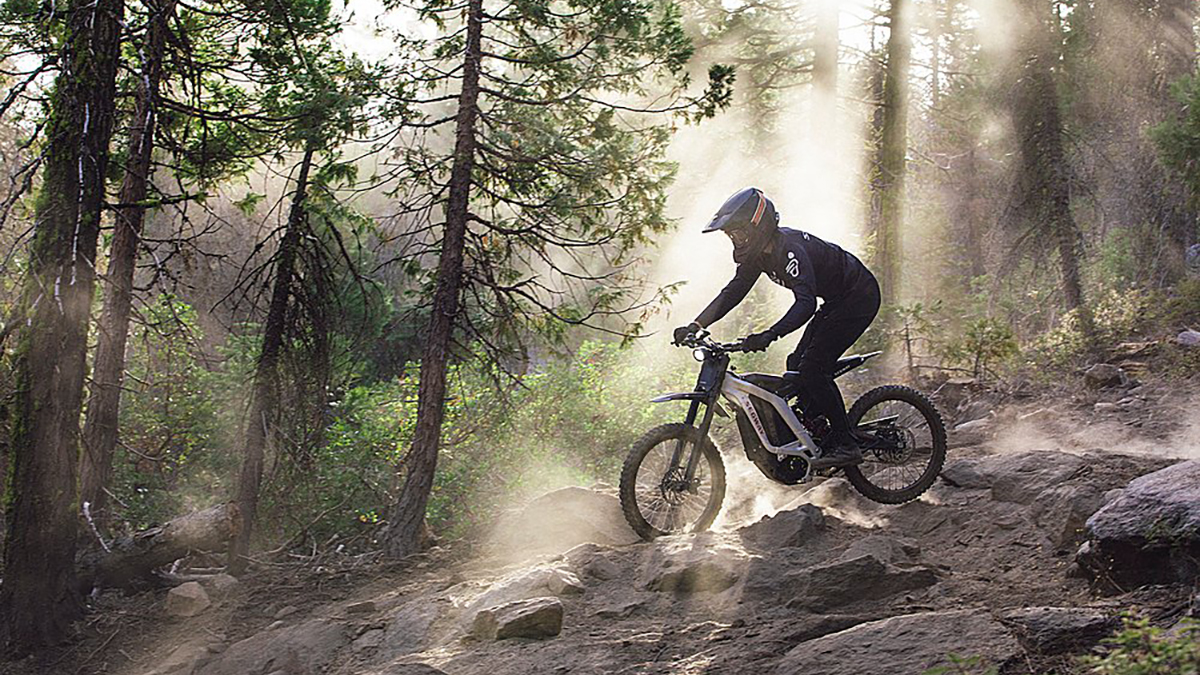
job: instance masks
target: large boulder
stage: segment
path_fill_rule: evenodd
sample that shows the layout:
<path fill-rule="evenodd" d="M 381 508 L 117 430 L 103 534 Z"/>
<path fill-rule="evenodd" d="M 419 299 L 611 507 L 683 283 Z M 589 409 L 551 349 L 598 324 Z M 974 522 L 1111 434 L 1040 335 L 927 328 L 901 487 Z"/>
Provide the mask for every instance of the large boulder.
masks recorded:
<path fill-rule="evenodd" d="M 782 511 L 772 516 L 765 516 L 758 522 L 740 529 L 739 532 L 746 543 L 758 548 L 772 550 L 781 548 L 803 546 L 824 529 L 824 515 L 821 509 L 811 504 L 804 504 L 794 509 Z"/>
<path fill-rule="evenodd" d="M 546 639 L 557 636 L 561 632 L 563 620 L 563 604 L 556 598 L 546 597 L 518 601 L 482 610 L 475 617 L 471 631 L 474 636 L 487 640 L 498 640 L 512 638 Z"/>
<path fill-rule="evenodd" d="M 948 654 L 981 658 L 983 667 L 1001 665 L 1016 656 L 1020 650 L 1018 642 L 1007 629 L 985 610 L 957 610 L 904 615 L 861 624 L 839 632 L 799 644 L 781 659 L 773 672 L 777 675 L 917 675 L 935 667 L 951 665 Z"/>
<path fill-rule="evenodd" d="M 999 454 L 975 458 L 966 458 L 947 463 L 941 474 L 943 479 L 952 486 L 973 489 L 990 489 L 995 500 L 1029 504 L 1043 491 L 1084 475 L 1088 472 L 1088 462 L 1077 456 L 1059 452 L 1035 452 Z"/>
<path fill-rule="evenodd" d="M 614 495 L 581 487 L 567 487 L 544 494 L 524 506 L 502 518 L 489 539 L 488 548 L 498 557 L 515 561 L 523 560 L 542 555 L 563 553 L 580 544 L 589 542 L 609 546 L 625 545 L 639 542 L 640 538 L 628 525 L 623 516 L 618 498 Z"/>
<path fill-rule="evenodd" d="M 1076 557 L 1082 568 L 1103 585 L 1111 584 L 1123 588 L 1147 584 L 1172 583 L 1191 583 L 1200 576 L 1200 459 L 1176 464 L 1133 480 L 1125 490 L 1086 521 L 1086 539 Z"/>
<path fill-rule="evenodd" d="M 348 645 L 351 637 L 344 625 L 325 619 L 314 619 L 291 627 L 259 633 L 236 643 L 198 671 L 197 675 L 241 675 L 267 673 L 279 671 L 290 673 L 321 673 L 333 661 L 339 650 Z"/>
<path fill-rule="evenodd" d="M 1008 611 L 1002 617 L 1002 621 L 1013 629 L 1022 646 L 1028 651 L 1042 655 L 1052 655 L 1077 652 L 1092 647 L 1111 634 L 1118 624 L 1115 618 L 1106 612 L 1091 608 L 1031 607 Z"/>
<path fill-rule="evenodd" d="M 765 598 L 778 598 L 790 608 L 799 608 L 815 612 L 828 613 L 861 601 L 877 602 L 897 594 L 927 587 L 937 583 L 939 577 L 931 570 L 924 567 L 912 567 L 904 568 L 888 564 L 873 554 L 865 554 L 847 559 L 840 559 L 800 569 L 784 571 L 773 576 L 765 566 L 755 566 L 765 572 L 751 578 L 745 590 L 747 596 Z"/>

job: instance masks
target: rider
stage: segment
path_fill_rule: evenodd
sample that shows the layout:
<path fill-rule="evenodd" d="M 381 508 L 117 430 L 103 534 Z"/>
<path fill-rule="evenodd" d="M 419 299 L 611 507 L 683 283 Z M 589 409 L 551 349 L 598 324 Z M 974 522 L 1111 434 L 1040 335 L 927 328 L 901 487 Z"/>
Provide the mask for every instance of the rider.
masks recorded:
<path fill-rule="evenodd" d="M 810 400 L 813 413 L 826 415 L 831 431 L 823 444 L 823 454 L 812 462 L 814 469 L 848 466 L 862 462 L 862 452 L 850 430 L 845 405 L 833 376 L 836 360 L 862 335 L 878 313 L 880 305 L 880 288 L 874 276 L 857 257 L 806 232 L 778 227 L 779 217 L 771 200 L 757 188 L 746 188 L 733 195 L 723 204 L 703 232 L 723 231 L 733 241 L 734 277 L 692 323 L 674 330 L 676 344 L 718 321 L 744 299 L 761 274 L 766 273 L 772 281 L 792 291 L 796 300 L 784 316 L 767 330 L 749 335 L 742 344 L 747 351 L 763 351 L 774 341 L 809 323 L 795 351 L 787 359 L 787 369 L 799 372 L 800 381 Z M 824 302 L 817 312 L 816 300 L 819 296 Z"/>

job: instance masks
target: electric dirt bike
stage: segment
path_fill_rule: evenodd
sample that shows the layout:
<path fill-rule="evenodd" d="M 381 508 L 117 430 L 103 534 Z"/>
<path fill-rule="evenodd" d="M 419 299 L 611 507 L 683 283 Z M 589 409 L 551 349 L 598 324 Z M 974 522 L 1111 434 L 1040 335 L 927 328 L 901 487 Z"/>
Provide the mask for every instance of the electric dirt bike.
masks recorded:
<path fill-rule="evenodd" d="M 719 399 L 723 398 L 732 409 L 746 455 L 768 479 L 790 486 L 841 473 L 862 495 L 883 504 L 900 504 L 917 498 L 932 485 L 946 460 L 946 431 L 938 411 L 930 400 L 912 388 L 896 385 L 881 386 L 864 393 L 847 411 L 853 432 L 863 451 L 864 461 L 856 466 L 813 471 L 809 461 L 821 455 L 821 442 L 830 431 L 826 417 L 807 414 L 799 373 L 790 371 L 780 376 L 758 373 L 737 374 L 730 365 L 730 354 L 746 351 L 740 343 L 719 343 L 708 339 L 709 333 L 702 331 L 681 345 L 694 348 L 694 355 L 702 363 L 695 390 L 656 397 L 653 402 L 684 400 L 691 402 L 684 423 L 665 424 L 648 431 L 631 447 L 620 478 L 620 498 L 624 514 L 632 528 L 645 539 L 672 533 L 700 531 L 709 527 L 721 509 L 725 491 L 725 472 L 722 457 L 708 435 L 715 414 L 730 417 Z M 857 368 L 881 352 L 844 357 L 837 362 L 835 378 Z"/>

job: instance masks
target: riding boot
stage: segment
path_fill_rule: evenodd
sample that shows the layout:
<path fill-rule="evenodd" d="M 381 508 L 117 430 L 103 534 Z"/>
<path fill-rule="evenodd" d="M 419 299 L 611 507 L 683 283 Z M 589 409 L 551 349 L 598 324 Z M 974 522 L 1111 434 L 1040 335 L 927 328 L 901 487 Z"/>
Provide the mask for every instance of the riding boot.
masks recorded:
<path fill-rule="evenodd" d="M 817 470 L 831 468 L 837 468 L 856 465 L 863 461 L 863 454 L 855 438 L 847 431 L 832 431 L 824 442 L 821 455 L 812 461 L 812 469 Z"/>

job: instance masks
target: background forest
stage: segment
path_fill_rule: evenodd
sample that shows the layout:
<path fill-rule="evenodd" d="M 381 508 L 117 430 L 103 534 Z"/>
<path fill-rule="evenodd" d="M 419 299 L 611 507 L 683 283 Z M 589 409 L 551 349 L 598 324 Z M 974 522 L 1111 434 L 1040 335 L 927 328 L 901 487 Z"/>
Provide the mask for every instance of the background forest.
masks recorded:
<path fill-rule="evenodd" d="M 1200 81 L 1195 0 L 612 0 L 608 2 L 395 0 L 5 0 L 0 8 L 0 346 L 0 466 L 5 482 L 0 631 L 15 654 L 60 640 L 84 606 L 76 558 L 178 515 L 233 501 L 243 523 L 228 562 L 238 572 L 260 557 L 292 550 L 406 557 L 437 539 L 474 541 L 507 505 L 553 485 L 615 481 L 625 449 L 644 428 L 679 411 L 647 403 L 651 395 L 690 384 L 691 356 L 668 348 L 664 328 L 687 323 L 733 272 L 726 241 L 700 237 L 699 228 L 733 190 L 755 184 L 776 200 L 786 226 L 808 230 L 861 255 L 882 280 L 885 314 L 863 340 L 890 352 L 886 370 L 931 387 L 964 375 L 1006 390 L 1044 388 L 1142 338 L 1172 335 L 1200 323 Z M 773 321 L 788 299 L 763 283 L 717 333 L 731 340 Z M 1169 376 L 1190 377 L 1197 359 L 1181 348 L 1154 363 Z M 789 342 L 748 363 L 779 371 Z"/>

